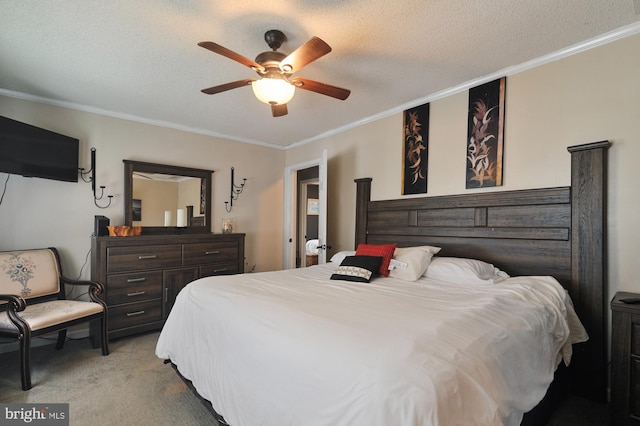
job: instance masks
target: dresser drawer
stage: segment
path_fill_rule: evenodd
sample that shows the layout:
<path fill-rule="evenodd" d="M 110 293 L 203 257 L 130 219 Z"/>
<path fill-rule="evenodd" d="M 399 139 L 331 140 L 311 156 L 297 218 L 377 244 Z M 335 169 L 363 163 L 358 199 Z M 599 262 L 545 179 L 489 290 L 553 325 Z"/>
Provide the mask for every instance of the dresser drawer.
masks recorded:
<path fill-rule="evenodd" d="M 111 247 L 107 249 L 107 273 L 144 270 L 147 269 L 156 269 L 181 265 L 182 246 L 179 244 L 173 244 L 169 245 L 159 245 Z"/>
<path fill-rule="evenodd" d="M 233 241 L 222 241 L 224 242 L 196 243 L 184 244 L 184 265 L 193 265 L 210 263 L 236 261 L 238 260 L 239 253 L 239 247 L 237 242 Z"/>
<path fill-rule="evenodd" d="M 208 265 L 204 265 L 200 266 L 200 277 L 220 275 L 239 274 L 238 263 L 236 262 L 234 263 L 224 263 Z"/>
<path fill-rule="evenodd" d="M 113 305 L 136 302 L 152 299 L 160 298 L 162 294 L 162 271 L 152 271 L 152 272 L 109 275 L 107 278 L 107 305 Z"/>
<path fill-rule="evenodd" d="M 150 301 L 109 307 L 108 313 L 109 329 L 114 330 L 162 320 L 162 311 L 161 300 L 160 299 Z"/>

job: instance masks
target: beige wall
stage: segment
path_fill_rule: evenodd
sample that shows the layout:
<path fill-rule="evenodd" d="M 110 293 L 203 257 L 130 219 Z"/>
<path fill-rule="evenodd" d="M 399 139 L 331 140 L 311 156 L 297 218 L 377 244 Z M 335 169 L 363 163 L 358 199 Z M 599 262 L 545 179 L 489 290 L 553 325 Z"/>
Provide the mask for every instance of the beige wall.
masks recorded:
<path fill-rule="evenodd" d="M 200 211 L 200 203 L 201 179 L 197 178 L 190 178 L 182 181 L 178 184 L 178 197 L 177 208 L 186 208 L 186 206 L 193 206 L 193 217 L 201 216 Z M 219 222 L 217 226 L 221 226 Z"/>
<path fill-rule="evenodd" d="M 335 251 L 352 248 L 354 239 L 355 177 L 373 177 L 373 200 L 401 197 L 402 114 L 396 114 L 312 143 L 285 151 L 252 145 L 33 102 L 0 96 L 0 114 L 78 138 L 81 142 L 81 166 L 88 167 L 90 147 L 97 147 L 98 180 L 114 198 L 112 206 L 104 210 L 94 207 L 89 183 L 60 182 L 11 176 L 0 212 L 0 250 L 44 246 L 58 246 L 62 252 L 64 266 L 71 276 L 77 276 L 89 249 L 94 215 L 107 215 L 113 224 L 122 224 L 123 158 L 216 170 L 213 176 L 213 231 L 220 232 L 222 218 L 233 217 L 235 230 L 247 233 L 247 268 L 259 271 L 279 269 L 282 263 L 283 167 L 319 158 L 324 148 L 329 152 L 329 242 Z M 504 185 L 499 190 L 569 185 L 570 157 L 566 150 L 567 146 L 609 139 L 613 145 L 609 152 L 609 237 L 610 293 L 620 290 L 640 290 L 635 256 L 640 250 L 640 215 L 636 210 L 640 197 L 636 188 L 639 175 L 636 159 L 640 157 L 640 35 L 635 35 L 507 78 Z M 431 103 L 428 196 L 467 193 L 464 182 L 467 93 L 463 92 Z M 247 177 L 247 186 L 231 213 L 225 213 L 224 201 L 228 199 L 231 166 L 236 167 L 236 180 Z M 81 276 L 88 277 L 88 265 Z"/>
<path fill-rule="evenodd" d="M 282 263 L 282 179 L 285 151 L 170 129 L 51 105 L 0 96 L 0 115 L 22 121 L 80 139 L 80 165 L 88 169 L 90 158 L 89 149 L 94 146 L 97 151 L 97 184 L 106 186 L 106 193 L 114 195 L 112 206 L 106 209 L 98 209 L 94 204 L 90 184 L 61 182 L 11 175 L 0 211 L 0 250 L 55 246 L 61 250 L 64 271 L 71 277 L 77 277 L 89 251 L 94 215 L 105 215 L 111 219 L 111 225 L 123 224 L 124 215 L 123 196 L 123 159 L 151 162 L 213 170 L 212 227 L 213 232 L 221 232 L 223 217 L 233 217 L 235 231 L 246 233 L 246 260 L 248 269 L 259 271 L 279 269 Z M 226 212 L 224 202 L 229 197 L 230 169 L 235 166 L 236 180 L 247 177 L 246 187 L 230 214 Z M 0 194 L 7 175 L 0 172 Z M 88 278 L 90 269 L 87 263 L 81 277 Z"/>
<path fill-rule="evenodd" d="M 164 226 L 164 212 L 169 211 L 171 215 L 171 221 L 169 226 L 176 226 L 178 206 L 183 204 L 178 202 L 179 198 L 179 187 L 177 182 L 157 181 L 134 177 L 133 182 L 133 199 L 140 199 L 142 208 L 140 221 L 132 221 L 132 225 L 137 226 Z"/>
<path fill-rule="evenodd" d="M 498 190 L 511 190 L 544 187 L 566 186 L 570 184 L 570 154 L 565 150 L 568 146 L 604 140 L 613 142 L 609 152 L 609 205 L 608 209 L 609 285 L 610 295 L 619 290 L 640 291 L 639 269 L 636 257 L 640 250 L 640 194 L 638 190 L 640 147 L 640 35 L 635 35 L 576 55 L 507 77 L 505 148 L 504 157 L 504 185 Z M 401 197 L 402 118 L 400 113 L 388 117 L 312 143 L 288 150 L 286 159 L 287 167 L 318 157 L 322 149 L 327 148 L 329 159 L 329 207 L 328 242 L 334 251 L 354 248 L 355 178 L 372 177 L 372 200 Z M 465 189 L 465 169 L 467 91 L 431 102 L 429 145 L 428 196 L 479 192 Z"/>

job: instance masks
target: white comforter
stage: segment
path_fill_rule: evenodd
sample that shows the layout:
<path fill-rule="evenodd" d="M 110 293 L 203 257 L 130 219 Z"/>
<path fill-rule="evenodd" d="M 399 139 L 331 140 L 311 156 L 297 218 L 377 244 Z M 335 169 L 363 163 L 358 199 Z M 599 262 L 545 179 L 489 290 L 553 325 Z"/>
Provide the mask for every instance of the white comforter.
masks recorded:
<path fill-rule="evenodd" d="M 425 279 L 411 282 L 379 277 L 367 284 L 327 280 L 336 266 L 330 264 L 295 270 L 205 278 L 192 282 L 180 292 L 155 348 L 157 356 L 177 364 L 178 369 L 232 426 L 285 425 L 299 426 L 316 425 L 380 426 L 399 425 L 519 425 L 523 414 L 542 400 L 562 355 L 570 359 L 570 342 L 586 340 L 586 333 L 577 319 L 565 290 L 551 277 L 515 277 L 491 286 L 456 285 Z"/>

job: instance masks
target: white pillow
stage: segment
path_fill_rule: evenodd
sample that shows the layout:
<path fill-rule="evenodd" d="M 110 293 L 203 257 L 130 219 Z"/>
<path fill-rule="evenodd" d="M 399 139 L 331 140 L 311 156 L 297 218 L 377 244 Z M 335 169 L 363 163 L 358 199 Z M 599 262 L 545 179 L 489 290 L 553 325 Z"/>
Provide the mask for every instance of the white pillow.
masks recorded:
<path fill-rule="evenodd" d="M 439 252 L 441 248 L 429 246 L 417 246 L 419 247 L 396 248 L 394 252 L 394 258 L 391 263 L 390 268 L 390 276 L 409 281 L 415 281 L 423 275 L 429 266 L 433 255 Z"/>
<path fill-rule="evenodd" d="M 396 268 L 404 269 L 407 268 L 408 264 L 392 258 L 390 261 L 390 263 L 388 269 L 390 271 Z"/>
<path fill-rule="evenodd" d="M 509 277 L 509 275 L 489 263 L 475 259 L 446 257 L 434 257 L 428 267 L 424 275 L 425 277 L 449 282 L 476 285 L 491 285 L 500 282 Z"/>
<path fill-rule="evenodd" d="M 335 263 L 339 265 L 341 264 L 345 257 L 350 256 L 354 256 L 356 252 L 354 251 L 340 251 L 336 253 L 331 257 L 330 262 Z"/>

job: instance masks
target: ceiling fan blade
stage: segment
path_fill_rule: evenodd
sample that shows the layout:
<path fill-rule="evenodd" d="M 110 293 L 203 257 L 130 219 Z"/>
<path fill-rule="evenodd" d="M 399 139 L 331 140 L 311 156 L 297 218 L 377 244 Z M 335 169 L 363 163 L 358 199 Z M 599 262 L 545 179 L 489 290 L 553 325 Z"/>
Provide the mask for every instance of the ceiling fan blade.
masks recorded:
<path fill-rule="evenodd" d="M 209 95 L 215 94 L 229 90 L 237 88 L 251 84 L 256 79 L 243 79 L 245 80 L 240 80 L 224 84 L 203 89 L 201 91 L 206 94 L 211 94 Z"/>
<path fill-rule="evenodd" d="M 265 70 L 262 66 L 254 61 L 246 57 L 224 47 L 216 43 L 209 41 L 199 42 L 198 45 L 215 53 L 219 54 L 235 61 L 239 63 L 255 70 Z"/>
<path fill-rule="evenodd" d="M 318 93 L 335 98 L 342 100 L 346 100 L 350 94 L 350 90 L 303 78 L 296 77 L 296 78 L 291 79 L 292 84 L 301 89 L 312 91 Z"/>
<path fill-rule="evenodd" d="M 273 117 L 278 117 L 282 116 L 287 115 L 288 111 L 287 106 L 286 104 L 276 105 L 272 104 L 271 107 L 272 109 L 272 113 Z"/>
<path fill-rule="evenodd" d="M 312 37 L 312 38 L 289 55 L 280 63 L 280 67 L 283 71 L 291 74 L 296 72 L 308 64 L 331 52 L 331 47 L 324 41 L 317 37 Z"/>

